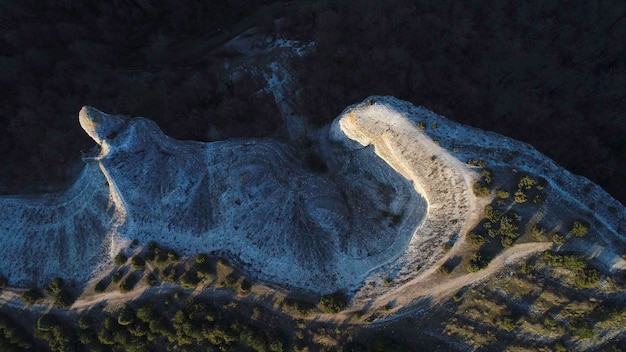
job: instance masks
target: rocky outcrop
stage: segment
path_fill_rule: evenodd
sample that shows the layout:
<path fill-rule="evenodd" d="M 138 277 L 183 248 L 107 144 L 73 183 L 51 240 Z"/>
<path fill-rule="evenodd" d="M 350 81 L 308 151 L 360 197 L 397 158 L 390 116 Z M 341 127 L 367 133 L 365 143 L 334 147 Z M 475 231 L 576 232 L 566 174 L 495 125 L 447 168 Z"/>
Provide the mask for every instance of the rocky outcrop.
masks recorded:
<path fill-rule="evenodd" d="M 326 172 L 313 170 L 299 151 L 271 139 L 230 140 L 207 143 L 175 140 L 165 135 L 151 120 L 109 115 L 87 106 L 79 114 L 80 124 L 97 144 L 95 151 L 84 158 L 85 166 L 77 182 L 65 192 L 34 197 L 0 197 L 0 272 L 16 285 L 43 284 L 58 276 L 81 283 L 102 271 L 115 255 L 135 238 L 143 246 L 152 240 L 190 256 L 200 252 L 217 251 L 242 264 L 252 276 L 284 285 L 325 293 L 340 289 L 355 290 L 361 287 L 373 287 L 390 273 L 401 279 L 415 276 L 417 267 L 434 267 L 443 258 L 442 245 L 456 242 L 477 222 L 486 200 L 476 199 L 471 190 L 478 171 L 464 162 L 469 158 L 485 159 L 491 166 L 505 167 L 514 158 L 520 169 L 545 176 L 551 186 L 548 201 L 566 202 L 580 208 L 584 202 L 577 193 L 586 180 L 569 174 L 530 147 L 507 138 L 456 124 L 427 110 L 390 97 L 372 97 L 345 110 L 334 122 L 319 132 L 319 147 Z M 593 229 L 603 238 L 619 238 L 625 209 L 594 184 L 587 192 L 596 202 L 598 225 Z"/>

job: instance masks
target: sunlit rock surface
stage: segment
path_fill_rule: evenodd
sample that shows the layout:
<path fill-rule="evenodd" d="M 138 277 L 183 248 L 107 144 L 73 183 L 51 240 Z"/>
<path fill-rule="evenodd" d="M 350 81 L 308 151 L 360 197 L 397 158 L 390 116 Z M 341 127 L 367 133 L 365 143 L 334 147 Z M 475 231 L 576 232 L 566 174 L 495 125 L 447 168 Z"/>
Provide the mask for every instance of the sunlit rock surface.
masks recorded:
<path fill-rule="evenodd" d="M 86 165 L 79 179 L 72 188 L 61 194 L 51 194 L 35 199 L 16 197 L 0 199 L 2 223 L 1 272 L 16 284 L 44 283 L 56 276 L 85 281 L 98 270 L 98 264 L 110 262 L 110 258 L 135 238 L 143 245 L 153 240 L 188 256 L 201 252 L 220 251 L 242 264 L 257 277 L 282 284 L 324 292 L 357 286 L 371 269 L 399 256 L 407 246 L 425 214 L 427 204 L 410 183 L 375 155 L 372 149 L 350 150 L 341 143 L 341 137 L 334 138 L 335 165 L 342 164 L 340 172 L 319 173 L 309 170 L 289 147 L 270 139 L 232 140 L 209 143 L 177 141 L 163 134 L 154 122 L 143 118 L 126 118 L 108 115 L 86 106 L 80 113 L 80 124 L 100 147 L 99 152 L 84 158 Z"/>

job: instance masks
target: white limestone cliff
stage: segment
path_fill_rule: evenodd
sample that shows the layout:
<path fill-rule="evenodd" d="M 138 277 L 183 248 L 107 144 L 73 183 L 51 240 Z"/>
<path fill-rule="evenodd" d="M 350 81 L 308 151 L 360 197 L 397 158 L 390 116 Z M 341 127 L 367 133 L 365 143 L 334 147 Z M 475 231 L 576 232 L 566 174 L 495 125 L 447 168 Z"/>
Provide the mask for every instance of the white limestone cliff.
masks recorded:
<path fill-rule="evenodd" d="M 545 176 L 551 184 L 550 201 L 563 201 L 585 210 L 586 201 L 577 191 L 589 182 L 567 172 L 529 146 L 498 135 L 459 125 L 427 110 L 390 97 L 372 97 L 345 110 L 334 122 L 320 131 L 320 149 L 329 171 L 322 174 L 309 169 L 289 146 L 269 139 L 231 140 L 208 143 L 175 140 L 167 136 L 150 120 L 109 115 L 87 106 L 79 114 L 79 123 L 98 145 L 99 151 L 84 159 L 86 165 L 76 183 L 65 192 L 34 197 L 0 197 L 0 272 L 16 285 L 44 284 L 58 276 L 82 283 L 100 272 L 116 253 L 136 238 L 142 246 L 153 240 L 190 257 L 200 252 L 218 251 L 241 264 L 252 276 L 284 285 L 325 293 L 340 289 L 353 290 L 393 269 L 398 277 L 413 276 L 417 267 L 433 267 L 443 256 L 441 245 L 459 240 L 477 222 L 486 199 L 477 199 L 470 190 L 478 172 L 464 162 L 470 157 L 486 160 L 490 166 L 514 167 Z M 596 200 L 594 216 L 600 224 L 593 229 L 607 240 L 623 237 L 624 207 L 594 184 L 585 196 Z M 439 127 L 422 131 L 416 123 Z"/>

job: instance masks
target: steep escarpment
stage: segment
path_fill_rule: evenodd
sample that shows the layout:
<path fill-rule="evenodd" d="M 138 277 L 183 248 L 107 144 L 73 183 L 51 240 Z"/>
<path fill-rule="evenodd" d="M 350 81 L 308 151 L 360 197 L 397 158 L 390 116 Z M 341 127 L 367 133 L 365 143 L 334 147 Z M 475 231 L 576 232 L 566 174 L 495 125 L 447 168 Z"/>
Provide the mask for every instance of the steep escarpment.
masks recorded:
<path fill-rule="evenodd" d="M 322 174 L 310 171 L 288 146 L 269 139 L 231 140 L 209 143 L 179 141 L 166 137 L 151 120 L 108 115 L 87 106 L 80 113 L 80 124 L 99 146 L 85 159 L 86 165 L 82 179 L 68 191 L 48 201 L 52 207 L 38 206 L 42 200 L 35 201 L 26 228 L 7 222 L 1 236 L 13 253 L 26 253 L 31 248 L 46 255 L 35 256 L 29 263 L 11 260 L 7 252 L 0 264 L 0 270 L 15 284 L 42 284 L 58 276 L 84 281 L 90 276 L 99 273 L 97 263 L 106 263 L 133 240 L 144 244 L 156 241 L 185 255 L 215 251 L 246 265 L 249 271 L 259 278 L 290 286 L 323 292 L 357 288 L 370 271 L 402 255 L 425 214 L 426 204 L 405 178 L 398 174 L 370 150 L 356 151 L 338 150 L 345 162 L 341 171 Z M 95 228 L 49 232 L 47 226 L 65 229 L 76 217 Z M 2 198 L 2 207 L 27 207 L 30 201 L 20 197 L 12 199 Z M 70 265 L 48 264 L 76 258 L 65 253 L 79 250 L 82 256 Z M 89 195 L 95 199 L 78 198 L 74 193 Z M 5 211 L 7 218 L 20 218 Z M 59 211 L 60 206 L 73 214 Z"/>
<path fill-rule="evenodd" d="M 330 140 L 344 145 L 345 150 L 357 151 L 363 149 L 374 153 L 407 181 L 411 184 L 415 192 L 423 196 L 427 205 L 427 214 L 421 223 L 413 223 L 405 230 L 414 232 L 405 243 L 395 243 L 404 248 L 397 257 L 389 256 L 386 263 L 388 268 L 396 271 L 395 276 L 413 275 L 417 268 L 430 267 L 444 256 L 441 248 L 444 243 L 452 243 L 462 236 L 465 230 L 476 221 L 474 215 L 478 210 L 478 201 L 471 192 L 471 184 L 478 176 L 466 165 L 453 156 L 425 134 L 399 110 L 395 109 L 380 98 L 372 97 L 364 102 L 348 108 L 334 122 L 329 130 Z"/>

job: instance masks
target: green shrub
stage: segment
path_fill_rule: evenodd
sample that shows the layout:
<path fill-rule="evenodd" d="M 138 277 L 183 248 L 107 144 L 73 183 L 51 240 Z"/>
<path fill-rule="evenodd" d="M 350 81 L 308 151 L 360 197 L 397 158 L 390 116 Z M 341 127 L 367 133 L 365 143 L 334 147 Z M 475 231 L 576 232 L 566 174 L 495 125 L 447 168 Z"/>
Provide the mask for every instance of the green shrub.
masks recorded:
<path fill-rule="evenodd" d="M 587 268 L 589 269 L 579 270 L 575 278 L 575 283 L 576 287 L 583 289 L 596 287 L 599 283 L 601 278 L 600 273 L 596 270 Z"/>
<path fill-rule="evenodd" d="M 552 235 L 552 241 L 554 244 L 561 245 L 565 242 L 565 238 L 563 235 L 556 233 Z"/>
<path fill-rule="evenodd" d="M 180 276 L 180 285 L 185 289 L 195 289 L 200 281 L 195 271 L 187 271 Z"/>
<path fill-rule="evenodd" d="M 106 278 L 101 280 L 95 285 L 94 290 L 95 292 L 100 293 L 105 291 L 109 284 L 108 279 L 107 281 Z"/>
<path fill-rule="evenodd" d="M 146 323 L 148 323 L 158 316 L 157 315 L 157 314 L 153 307 L 147 305 L 145 306 L 139 307 L 136 311 L 136 317 L 142 321 Z"/>
<path fill-rule="evenodd" d="M 113 283 L 117 283 L 122 279 L 124 275 L 124 271 L 122 269 L 118 269 L 114 274 L 111 279 Z"/>
<path fill-rule="evenodd" d="M 149 241 L 148 248 L 149 250 L 155 252 L 159 250 L 159 246 L 158 245 L 155 241 L 151 241 L 150 243 Z"/>
<path fill-rule="evenodd" d="M 202 264 L 206 263 L 206 262 L 208 258 L 207 254 L 203 253 L 200 253 L 196 255 L 195 262 L 198 264 Z"/>
<path fill-rule="evenodd" d="M 444 275 L 448 275 L 449 274 L 454 270 L 454 266 L 448 261 L 447 261 L 439 267 L 439 272 Z"/>
<path fill-rule="evenodd" d="M 64 289 L 62 289 L 56 296 L 54 302 L 54 306 L 58 308 L 63 308 L 61 309 L 69 308 L 74 303 L 75 299 L 71 293 Z"/>
<path fill-rule="evenodd" d="M 310 302 L 300 300 L 292 298 L 287 298 L 283 301 L 283 305 L 288 308 L 293 309 L 297 313 L 302 315 L 306 315 L 316 310 L 316 305 Z"/>
<path fill-rule="evenodd" d="M 40 302 L 43 300 L 43 296 L 41 292 L 37 289 L 35 288 L 31 288 L 21 294 L 21 298 L 23 302 L 27 305 L 32 305 Z"/>
<path fill-rule="evenodd" d="M 120 311 L 120 312 L 117 320 L 119 325 L 125 326 L 129 325 L 134 322 L 136 316 L 134 311 L 130 307 L 126 306 Z"/>
<path fill-rule="evenodd" d="M 594 337 L 593 331 L 589 323 L 585 321 L 579 320 L 580 321 L 575 321 L 569 324 L 569 329 L 571 334 L 580 339 L 589 339 Z"/>
<path fill-rule="evenodd" d="M 124 293 L 132 291 L 138 280 L 137 276 L 135 273 L 131 273 L 133 274 L 128 275 L 121 283 L 119 287 L 121 292 Z"/>
<path fill-rule="evenodd" d="M 588 232 L 589 228 L 589 224 L 585 222 L 581 221 L 575 221 L 572 228 L 569 233 L 570 235 L 578 237 L 584 237 Z"/>
<path fill-rule="evenodd" d="M 526 195 L 523 191 L 519 190 L 515 192 L 514 197 L 514 201 L 519 204 L 522 204 L 527 202 L 528 200 Z"/>
<path fill-rule="evenodd" d="M 158 283 L 156 275 L 154 273 L 150 273 L 145 276 L 146 285 L 147 284 L 150 286 L 156 286 Z"/>
<path fill-rule="evenodd" d="M 496 191 L 496 196 L 501 199 L 508 199 L 510 197 L 510 193 L 504 190 L 500 189 Z"/>
<path fill-rule="evenodd" d="M 473 254 L 473 255 L 469 262 L 467 267 L 467 271 L 471 273 L 476 272 L 484 268 L 488 265 L 490 260 L 489 260 L 483 255 L 477 252 Z"/>
<path fill-rule="evenodd" d="M 568 269 L 572 270 L 576 270 L 585 268 L 586 264 L 585 260 L 583 256 L 579 254 L 571 254 L 567 255 L 563 255 L 563 266 Z"/>
<path fill-rule="evenodd" d="M 481 176 L 482 181 L 487 185 L 491 185 L 493 181 L 493 178 L 491 170 L 487 169 L 483 169 Z"/>
<path fill-rule="evenodd" d="M 0 276 L 0 289 L 7 287 L 8 283 L 8 279 L 1 275 Z"/>
<path fill-rule="evenodd" d="M 537 181 L 532 177 L 528 175 L 523 175 L 518 183 L 518 189 L 523 190 L 523 189 L 528 190 L 532 189 L 532 187 L 536 185 Z"/>
<path fill-rule="evenodd" d="M 93 322 L 93 318 L 90 316 L 84 316 L 79 319 L 78 324 L 79 329 L 83 330 L 87 330 L 91 329 Z"/>
<path fill-rule="evenodd" d="M 468 242 L 476 246 L 480 246 L 484 244 L 486 240 L 485 236 L 479 233 L 473 232 L 469 232 L 467 236 Z"/>
<path fill-rule="evenodd" d="M 480 197 L 481 198 L 489 196 L 489 189 L 482 181 L 478 181 L 474 183 L 473 188 L 473 192 L 476 197 Z"/>
<path fill-rule="evenodd" d="M 342 291 L 336 291 L 335 293 L 327 295 L 322 296 L 320 300 L 320 305 L 326 312 L 335 314 L 343 310 L 347 307 L 348 303 L 348 298 L 346 294 Z"/>
<path fill-rule="evenodd" d="M 143 269 L 145 266 L 145 261 L 142 257 L 138 256 L 133 256 L 135 257 L 132 257 L 131 261 L 133 268 L 138 269 Z"/>
<path fill-rule="evenodd" d="M 246 295 L 250 293 L 252 286 L 252 285 L 249 280 L 245 279 L 242 279 L 240 283 L 237 291 L 239 295 Z"/>
<path fill-rule="evenodd" d="M 58 322 L 55 316 L 51 314 L 43 314 L 37 321 L 37 330 L 42 331 L 49 331 L 51 330 L 58 325 Z"/>
<path fill-rule="evenodd" d="M 61 278 L 55 278 L 51 283 L 44 288 L 44 292 L 46 295 L 53 296 L 57 295 L 65 286 L 65 281 Z"/>
<path fill-rule="evenodd" d="M 228 287 L 234 288 L 234 287 L 237 282 L 237 277 L 232 273 L 228 275 L 227 275 L 224 280 L 224 285 Z"/>
<path fill-rule="evenodd" d="M 486 162 L 482 160 L 479 160 L 471 158 L 469 160 L 468 158 L 467 164 L 471 165 L 472 166 L 476 166 L 480 168 L 482 168 L 486 167 Z"/>
<path fill-rule="evenodd" d="M 543 237 L 545 233 L 545 230 L 541 227 L 537 225 L 534 225 L 530 231 L 530 236 L 535 240 L 541 240 Z"/>
<path fill-rule="evenodd" d="M 546 328 L 553 329 L 557 327 L 558 325 L 556 321 L 550 316 L 546 316 L 545 318 L 544 316 L 543 324 Z"/>
<path fill-rule="evenodd" d="M 127 261 L 127 256 L 121 253 L 120 253 L 114 257 L 114 263 L 116 266 L 120 266 L 124 265 Z"/>
<path fill-rule="evenodd" d="M 167 255 L 168 261 L 173 262 L 174 262 L 178 261 L 179 257 L 179 256 L 176 252 L 172 250 L 168 250 Z"/>

